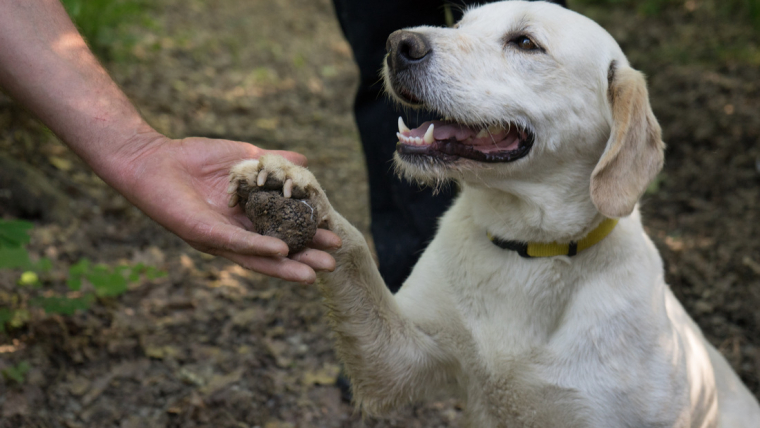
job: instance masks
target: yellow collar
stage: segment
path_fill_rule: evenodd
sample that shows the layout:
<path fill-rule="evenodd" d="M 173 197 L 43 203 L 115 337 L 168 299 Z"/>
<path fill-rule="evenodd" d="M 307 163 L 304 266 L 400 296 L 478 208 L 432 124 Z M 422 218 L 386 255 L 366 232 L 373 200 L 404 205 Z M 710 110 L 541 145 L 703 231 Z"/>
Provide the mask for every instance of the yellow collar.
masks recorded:
<path fill-rule="evenodd" d="M 581 240 L 568 243 L 546 243 L 509 241 L 494 237 L 489 231 L 487 234 L 488 238 L 496 245 L 501 248 L 518 252 L 520 256 L 527 258 L 562 256 L 573 256 L 582 251 L 598 243 L 610 234 L 618 223 L 618 219 L 604 219 L 595 229 L 590 232 Z"/>

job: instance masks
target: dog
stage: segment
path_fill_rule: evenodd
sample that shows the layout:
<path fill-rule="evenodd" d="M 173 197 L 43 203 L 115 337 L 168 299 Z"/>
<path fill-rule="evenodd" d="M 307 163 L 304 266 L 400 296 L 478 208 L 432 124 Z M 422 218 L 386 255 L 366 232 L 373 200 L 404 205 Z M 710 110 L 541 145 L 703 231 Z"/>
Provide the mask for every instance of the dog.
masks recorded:
<path fill-rule="evenodd" d="M 275 155 L 244 161 L 230 171 L 232 195 L 241 182 L 251 186 L 271 180 L 305 191 L 314 202 L 323 225 L 343 238 L 343 247 L 335 252 L 336 270 L 319 278 L 338 352 L 352 383 L 355 404 L 368 414 L 377 415 L 443 388 L 452 388 L 466 400 L 466 417 L 470 427 L 760 427 L 760 405 L 715 348 L 709 344 L 665 283 L 661 257 L 643 229 L 636 203 L 664 164 L 661 130 L 651 110 L 644 76 L 632 68 L 614 39 L 593 21 L 561 7 L 545 2 L 505 1 L 468 10 L 453 28 L 417 27 L 390 34 L 383 75 L 388 93 L 404 106 L 437 111 L 443 118 L 410 130 L 400 118 L 395 164 L 401 176 L 437 187 L 455 181 L 461 190 L 455 202 L 441 220 L 437 234 L 396 296 L 386 288 L 362 234 L 335 211 L 312 173 Z"/>

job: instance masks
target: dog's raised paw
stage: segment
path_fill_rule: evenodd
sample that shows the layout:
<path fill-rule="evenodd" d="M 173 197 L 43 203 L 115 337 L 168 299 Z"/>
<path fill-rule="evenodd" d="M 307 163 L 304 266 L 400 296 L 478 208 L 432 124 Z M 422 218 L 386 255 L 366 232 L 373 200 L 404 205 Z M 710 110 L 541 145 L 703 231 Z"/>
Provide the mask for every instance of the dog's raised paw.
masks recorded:
<path fill-rule="evenodd" d="M 313 238 L 320 220 L 316 204 L 312 201 L 311 196 L 316 196 L 320 190 L 313 175 L 304 168 L 293 164 L 280 156 L 268 155 L 256 160 L 241 161 L 230 170 L 230 184 L 227 191 L 230 195 L 229 204 L 232 207 L 238 204 L 243 206 L 245 214 L 251 221 L 256 232 L 263 235 L 275 237 L 284 241 L 288 246 L 291 254 L 302 250 Z"/>

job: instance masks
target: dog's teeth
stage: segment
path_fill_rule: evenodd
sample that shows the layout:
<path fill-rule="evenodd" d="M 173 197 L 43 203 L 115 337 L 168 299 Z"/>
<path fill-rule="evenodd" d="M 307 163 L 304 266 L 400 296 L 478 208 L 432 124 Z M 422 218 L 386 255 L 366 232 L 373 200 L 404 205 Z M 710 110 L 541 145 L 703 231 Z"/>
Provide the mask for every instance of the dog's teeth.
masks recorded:
<path fill-rule="evenodd" d="M 488 130 L 486 129 L 481 129 L 475 137 L 476 138 L 482 138 L 487 136 L 488 134 Z"/>
<path fill-rule="evenodd" d="M 501 133 L 502 128 L 497 126 L 496 126 L 493 125 L 488 127 L 488 132 L 492 134 L 498 134 L 500 131 Z"/>
<path fill-rule="evenodd" d="M 399 133 L 407 132 L 411 130 L 405 125 L 405 124 L 402 117 L 400 116 L 399 115 L 398 121 L 398 125 Z"/>
<path fill-rule="evenodd" d="M 424 142 L 427 144 L 432 144 L 434 141 L 433 133 L 434 131 L 434 124 L 431 124 L 426 132 L 424 136 Z"/>

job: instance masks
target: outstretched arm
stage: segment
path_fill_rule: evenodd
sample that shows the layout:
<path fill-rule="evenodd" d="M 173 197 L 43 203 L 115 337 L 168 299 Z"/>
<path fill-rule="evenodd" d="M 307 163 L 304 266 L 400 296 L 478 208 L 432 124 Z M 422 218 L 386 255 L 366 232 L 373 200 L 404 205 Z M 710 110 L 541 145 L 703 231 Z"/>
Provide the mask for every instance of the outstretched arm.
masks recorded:
<path fill-rule="evenodd" d="M 102 178 L 153 219 L 199 250 L 222 256 L 252 270 L 298 282 L 314 282 L 316 270 L 332 269 L 334 261 L 327 253 L 310 249 L 287 258 L 287 247 L 282 241 L 243 230 L 251 224 L 239 211 L 227 208 L 225 195 L 228 169 L 241 159 L 258 157 L 267 152 L 247 143 L 196 138 L 172 140 L 158 133 L 148 125 L 92 54 L 58 0 L 0 0 L 0 87 L 34 113 Z M 340 245 L 339 239 L 330 232 L 320 231 L 313 242 L 317 248 L 334 248 Z M 280 152 L 294 162 L 304 164 L 306 158 L 296 153 Z"/>

